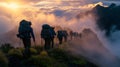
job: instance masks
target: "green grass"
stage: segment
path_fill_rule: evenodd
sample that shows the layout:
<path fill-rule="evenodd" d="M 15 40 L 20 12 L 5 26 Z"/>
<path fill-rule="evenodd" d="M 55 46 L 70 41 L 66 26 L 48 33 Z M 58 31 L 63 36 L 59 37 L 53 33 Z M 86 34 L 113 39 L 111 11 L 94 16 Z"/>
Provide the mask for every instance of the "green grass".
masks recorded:
<path fill-rule="evenodd" d="M 65 50 L 64 50 L 63 46 L 61 46 L 57 48 L 51 49 L 47 51 L 43 50 L 43 47 L 39 46 L 32 46 L 34 47 L 30 48 L 31 56 L 26 58 L 25 56 L 24 58 L 24 50 L 26 49 L 22 48 L 13 48 L 9 47 L 8 49 L 8 47 L 6 48 L 2 46 L 3 47 L 0 47 L 1 52 L 0 53 L 0 65 L 3 65 L 1 66 L 0 67 L 98 67 L 94 65 L 95 64 L 90 63 L 82 57 L 76 57 L 72 55 L 68 52 Z M 66 46 L 66 43 L 65 44 Z"/>
<path fill-rule="evenodd" d="M 8 60 L 4 53 L 1 51 L 0 52 L 0 67 L 8 67 Z"/>

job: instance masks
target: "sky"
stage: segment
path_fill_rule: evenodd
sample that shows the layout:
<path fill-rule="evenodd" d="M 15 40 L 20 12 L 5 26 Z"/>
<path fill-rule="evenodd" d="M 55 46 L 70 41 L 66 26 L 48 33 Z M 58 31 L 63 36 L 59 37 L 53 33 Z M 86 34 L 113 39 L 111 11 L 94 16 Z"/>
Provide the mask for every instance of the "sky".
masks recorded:
<path fill-rule="evenodd" d="M 81 18 L 83 19 L 78 20 L 75 18 L 78 14 L 83 13 L 86 11 L 90 10 L 98 4 L 102 6 L 107 6 L 111 4 L 112 3 L 117 3 L 115 4 L 120 5 L 120 0 L 0 0 L 0 35 L 5 33 L 9 31 L 14 29 L 18 29 L 19 22 L 23 19 L 25 19 L 32 22 L 33 31 L 34 30 L 38 30 L 36 31 L 40 32 L 41 26 L 43 24 L 47 23 L 54 26 L 57 25 L 59 25 L 63 27 L 67 27 L 75 31 L 80 32 L 80 30 L 86 27 L 87 27 L 91 28 L 95 30 L 96 28 L 95 21 L 94 17 L 93 17 L 90 15 L 83 17 Z M 120 50 L 118 50 L 120 46 L 119 45 L 120 40 L 118 36 L 118 41 L 117 42 L 109 43 L 116 45 L 118 44 L 117 49 L 116 48 L 116 46 L 111 46 L 111 49 L 116 49 L 114 52 L 114 53 L 119 54 Z M 101 31 L 97 33 L 101 41 L 103 41 L 106 45 L 105 41 L 101 35 Z M 120 34 L 117 33 L 114 33 L 113 36 L 113 37 Z M 116 39 L 116 38 L 117 37 L 113 38 Z M 17 35 L 17 32 L 16 33 Z"/>
<path fill-rule="evenodd" d="M 98 0 L 0 0 L 0 30 L 1 31 L 0 34 L 2 34 L 18 26 L 20 21 L 23 19 L 24 19 L 28 20 L 32 22 L 34 27 L 38 28 L 39 27 L 43 24 L 46 23 L 53 25 L 60 25 L 64 27 L 67 25 L 69 27 L 73 26 L 74 27 L 75 27 L 77 20 L 72 18 L 73 17 L 74 17 L 81 12 L 83 12 L 89 10 L 94 7 L 94 6 L 98 4 L 103 5 L 104 5 L 104 3 L 108 5 L 109 5 L 109 2 L 110 4 L 112 0 L 110 1 L 108 0 L 100 0 L 102 1 Z M 119 1 L 117 0 L 113 0 L 115 2 L 119 3 Z"/>

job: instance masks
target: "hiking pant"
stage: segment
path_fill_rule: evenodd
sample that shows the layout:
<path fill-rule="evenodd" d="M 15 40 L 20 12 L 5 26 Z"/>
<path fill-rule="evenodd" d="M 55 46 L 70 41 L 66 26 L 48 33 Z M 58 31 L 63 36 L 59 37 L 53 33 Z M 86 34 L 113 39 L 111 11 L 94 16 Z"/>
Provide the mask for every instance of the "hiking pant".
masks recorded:
<path fill-rule="evenodd" d="M 58 37 L 59 43 L 60 44 L 62 44 L 63 38 L 64 37 Z"/>
<path fill-rule="evenodd" d="M 22 39 L 24 46 L 25 50 L 26 48 L 30 48 L 31 46 L 31 39 L 29 38 L 24 38 Z"/>
<path fill-rule="evenodd" d="M 51 38 L 51 44 L 50 42 L 52 49 L 54 46 L 54 38 Z"/>
<path fill-rule="evenodd" d="M 51 40 L 52 39 L 48 38 L 43 39 L 45 40 L 45 43 L 44 48 L 47 49 L 45 50 L 50 49 L 50 44 Z"/>
<path fill-rule="evenodd" d="M 64 41 L 67 42 L 67 36 L 64 36 Z"/>
<path fill-rule="evenodd" d="M 25 57 L 30 57 L 31 53 L 30 51 L 31 43 L 31 39 L 29 38 L 23 38 L 22 40 L 24 45 L 25 51 L 24 49 L 24 53 L 23 53 Z"/>

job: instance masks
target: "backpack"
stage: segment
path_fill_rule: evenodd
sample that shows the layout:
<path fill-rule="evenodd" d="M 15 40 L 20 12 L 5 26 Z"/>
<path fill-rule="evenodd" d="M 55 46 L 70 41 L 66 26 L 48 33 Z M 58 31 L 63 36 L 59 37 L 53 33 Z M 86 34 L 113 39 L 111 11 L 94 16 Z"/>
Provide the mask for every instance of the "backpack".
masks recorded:
<path fill-rule="evenodd" d="M 50 30 L 52 34 L 52 37 L 53 39 L 56 34 L 55 30 L 54 32 L 54 27 L 50 27 L 52 28 Z"/>
<path fill-rule="evenodd" d="M 51 27 L 47 24 L 43 24 L 45 25 L 42 25 L 41 38 L 47 39 L 45 38 L 51 38 L 52 36 Z"/>
<path fill-rule="evenodd" d="M 51 27 L 47 24 L 43 24 L 42 27 L 42 29 L 50 29 Z"/>
<path fill-rule="evenodd" d="M 30 35 L 30 30 L 31 28 L 29 22 L 25 20 L 22 20 L 20 23 L 18 30 L 19 34 L 18 32 L 17 37 L 22 38 L 31 38 Z"/>
<path fill-rule="evenodd" d="M 57 31 L 58 33 L 57 37 L 60 38 L 62 38 L 64 35 L 62 30 Z"/>

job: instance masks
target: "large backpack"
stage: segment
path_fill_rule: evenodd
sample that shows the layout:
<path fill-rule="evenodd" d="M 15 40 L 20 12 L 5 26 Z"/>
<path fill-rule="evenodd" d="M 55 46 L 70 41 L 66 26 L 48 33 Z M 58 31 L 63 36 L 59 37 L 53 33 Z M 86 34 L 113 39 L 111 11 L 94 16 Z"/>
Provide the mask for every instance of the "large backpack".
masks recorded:
<path fill-rule="evenodd" d="M 30 30 L 31 28 L 29 22 L 25 20 L 22 20 L 20 23 L 18 31 L 20 33 L 16 35 L 19 37 L 20 38 L 30 38 Z"/>
<path fill-rule="evenodd" d="M 43 24 L 45 25 L 42 25 L 41 37 L 45 39 L 47 38 L 47 39 L 52 37 L 51 27 L 47 24 Z"/>
<path fill-rule="evenodd" d="M 58 30 L 57 33 L 58 33 L 57 36 L 58 38 L 62 38 L 64 35 L 62 30 Z"/>
<path fill-rule="evenodd" d="M 46 24 L 43 24 L 42 27 L 42 29 L 50 29 L 51 28 L 50 25 Z"/>

